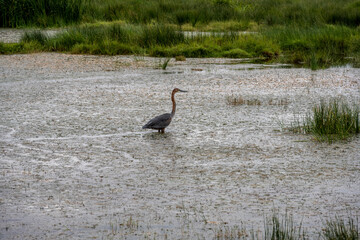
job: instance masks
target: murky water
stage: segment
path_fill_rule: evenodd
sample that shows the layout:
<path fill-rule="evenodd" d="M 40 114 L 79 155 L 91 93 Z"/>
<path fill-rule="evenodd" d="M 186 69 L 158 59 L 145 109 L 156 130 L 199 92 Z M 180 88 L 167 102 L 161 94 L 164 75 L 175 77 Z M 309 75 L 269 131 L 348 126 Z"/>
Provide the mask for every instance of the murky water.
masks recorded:
<path fill-rule="evenodd" d="M 159 239 L 211 239 L 220 226 L 243 226 L 249 229 L 263 229 L 264 216 L 269 216 L 274 209 L 293 214 L 296 222 L 301 222 L 310 235 L 322 228 L 324 220 L 336 216 L 360 215 L 360 137 L 348 142 L 329 145 L 313 142 L 309 136 L 296 135 L 282 130 L 292 122 L 297 114 L 304 114 L 322 99 L 337 97 L 360 103 L 360 70 L 346 67 L 316 71 L 237 63 L 231 60 L 217 59 L 188 59 L 184 62 L 171 61 L 166 70 L 156 69 L 159 59 L 136 57 L 108 57 L 54 54 L 0 56 L 0 176 L 1 238 L 38 239 L 124 239 L 154 238 Z M 175 118 L 164 134 L 140 128 L 150 119 L 159 114 L 171 111 L 170 93 L 175 86 L 190 92 L 176 94 L 177 108 Z M 257 100 L 261 104 L 233 106 L 227 102 L 231 96 Z"/>

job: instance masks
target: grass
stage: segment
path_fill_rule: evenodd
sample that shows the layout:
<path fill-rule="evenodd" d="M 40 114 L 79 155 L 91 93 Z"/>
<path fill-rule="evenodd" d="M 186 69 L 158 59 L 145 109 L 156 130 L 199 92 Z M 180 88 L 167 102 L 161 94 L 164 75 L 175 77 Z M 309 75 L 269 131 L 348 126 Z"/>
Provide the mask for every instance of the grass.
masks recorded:
<path fill-rule="evenodd" d="M 359 221 L 350 216 L 346 218 L 335 217 L 335 219 L 330 219 L 325 222 L 323 226 L 318 226 L 318 230 L 313 229 L 312 236 L 303 228 L 302 220 L 299 224 L 294 220 L 293 215 L 286 212 L 282 215 L 274 210 L 273 214 L 265 219 L 263 227 L 257 228 L 247 229 L 242 225 L 234 225 L 224 222 L 219 222 L 207 221 L 205 216 L 199 216 L 195 209 L 195 214 L 191 214 L 181 206 L 184 211 L 181 216 L 181 220 L 178 224 L 182 225 L 182 238 L 190 239 L 200 237 L 201 235 L 190 236 L 191 229 L 194 225 L 202 229 L 202 231 L 210 231 L 213 235 L 212 239 L 223 240 L 244 240 L 248 239 L 255 240 L 300 240 L 311 239 L 334 240 L 359 240 L 360 235 L 359 228 Z M 146 239 L 154 235 L 154 239 L 163 238 L 167 239 L 168 234 L 171 236 L 173 228 L 170 225 L 170 229 L 164 228 L 159 228 L 156 222 L 161 219 L 161 217 L 150 224 L 133 219 L 131 215 L 127 220 L 118 221 L 114 220 L 110 221 L 110 225 L 107 236 L 115 239 L 135 236 L 140 239 L 142 234 Z M 177 235 L 176 230 L 172 233 Z M 152 225 L 156 226 L 154 229 Z"/>
<path fill-rule="evenodd" d="M 214 239 L 218 240 L 237 239 L 247 239 L 248 235 L 245 229 L 238 226 L 231 226 L 233 227 L 227 226 L 223 226 L 216 229 L 215 228 L 214 235 Z"/>
<path fill-rule="evenodd" d="M 312 109 L 312 115 L 308 114 L 305 118 L 302 125 L 298 120 L 291 129 L 295 132 L 302 132 L 313 135 L 315 139 L 322 142 L 326 141 L 330 143 L 337 140 L 343 140 L 347 139 L 352 136 L 360 133 L 359 107 L 357 106 L 350 107 L 349 104 L 340 101 L 335 99 L 328 102 L 323 101 Z"/>
<path fill-rule="evenodd" d="M 36 42 L 42 45 L 43 45 L 47 42 L 49 37 L 44 33 L 38 30 L 34 30 L 36 31 L 29 32 L 25 32 L 22 36 L 20 41 L 23 42 Z"/>
<path fill-rule="evenodd" d="M 135 24 L 148 24 L 154 22 L 164 24 L 176 24 L 180 28 L 185 25 L 193 27 L 200 26 L 204 27 L 212 23 L 229 22 L 224 27 L 228 30 L 249 29 L 253 24 L 270 26 L 283 25 L 312 26 L 316 25 L 335 24 L 356 27 L 360 24 L 360 2 L 356 0 L 320 0 L 316 1 L 308 0 L 281 1 L 277 0 L 182 0 L 178 1 L 168 0 L 149 0 L 145 1 L 137 0 L 41 0 L 1 0 L 0 5 L 0 27 L 10 27 L 33 26 L 45 27 L 54 26 L 66 26 L 70 24 L 87 23 L 101 21 L 116 21 L 120 20 Z"/>
<path fill-rule="evenodd" d="M 166 58 L 162 64 L 161 63 L 161 68 L 164 70 L 166 70 L 167 67 L 169 62 L 171 59 L 172 58 L 167 58 L 167 60 Z"/>
<path fill-rule="evenodd" d="M 226 100 L 228 104 L 233 106 L 242 105 L 254 106 L 254 105 L 258 106 L 262 105 L 277 106 L 286 106 L 290 104 L 289 100 L 286 98 L 281 98 L 267 97 L 264 99 L 259 99 L 258 97 L 254 96 L 245 96 L 247 97 L 241 96 L 228 96 L 227 95 Z"/>
<path fill-rule="evenodd" d="M 309 239 L 307 232 L 302 227 L 302 223 L 298 224 L 295 223 L 292 216 L 286 213 L 282 216 L 276 213 L 274 213 L 271 218 L 267 219 L 264 225 L 264 230 L 261 232 L 252 230 L 248 232 L 244 227 L 234 226 L 222 226 L 215 229 L 214 234 L 214 239 L 224 240 L 231 239 L 250 239 L 255 240 L 259 239 L 266 240 L 294 240 Z M 354 219 L 350 217 L 346 219 L 335 218 L 334 220 L 327 220 L 325 225 L 318 234 L 319 239 L 328 240 L 359 240 L 360 236 L 358 221 L 354 221 Z"/>
<path fill-rule="evenodd" d="M 227 226 L 223 226 L 215 229 L 215 239 L 224 240 L 231 239 L 235 239 L 270 240 L 294 240 L 307 239 L 307 234 L 302 228 L 302 224 L 297 225 L 294 221 L 292 216 L 286 213 L 282 216 L 274 212 L 271 217 L 266 219 L 264 223 L 264 227 L 263 231 L 253 229 L 249 231 L 243 227 L 235 226 L 237 225 L 231 227 Z"/>
<path fill-rule="evenodd" d="M 278 44 L 283 53 L 284 62 L 296 64 L 302 64 L 314 70 L 336 65 L 340 65 L 347 61 L 347 57 L 353 57 L 360 52 L 360 44 L 359 40 L 360 33 L 359 29 L 355 29 L 343 26 L 331 25 L 333 26 L 313 27 L 283 26 L 268 28 L 262 31 L 262 34 L 268 38 L 273 40 L 275 44 Z M 352 62 L 356 62 L 354 58 Z"/>
<path fill-rule="evenodd" d="M 0 3 L 0 27 L 11 27 L 34 26 L 40 27 L 61 26 L 65 26 L 71 24 L 80 22 L 85 1 L 83 0 L 2 0 Z"/>
<path fill-rule="evenodd" d="M 102 26 L 89 26 L 73 27 L 52 37 L 47 36 L 38 31 L 26 33 L 22 38 L 21 43 L 17 44 L 18 52 L 25 52 L 30 42 L 34 47 L 38 46 L 32 51 L 55 51 L 75 53 L 98 54 L 112 55 L 121 54 L 133 54 L 144 53 L 151 56 L 160 57 L 174 57 L 178 56 L 189 57 L 241 57 L 241 56 L 261 58 L 267 60 L 274 58 L 279 55 L 280 51 L 277 45 L 273 44 L 271 40 L 267 39 L 260 35 L 243 35 L 235 33 L 193 36 L 189 37 L 185 37 L 184 33 L 177 31 L 174 27 L 163 25 L 155 25 L 149 26 L 122 24 L 110 24 Z M 15 49 L 7 52 L 6 43 L 3 46 L 3 53 L 14 53 Z"/>
<path fill-rule="evenodd" d="M 8 44 L 4 43 L 0 45 L 0 53 L 5 54 L 21 53 L 41 51 L 47 51 L 68 52 L 78 54 L 100 54 L 104 55 L 133 54 L 144 54 L 149 56 L 170 58 L 180 56 L 187 58 L 192 57 L 256 58 L 258 62 L 275 62 L 288 63 L 305 66 L 314 70 L 322 68 L 350 63 L 354 66 L 360 66 L 360 30 L 342 26 L 333 26 L 302 28 L 291 26 L 266 28 L 255 34 L 241 34 L 237 32 L 233 32 L 206 34 L 195 34 L 188 36 L 177 30 L 176 26 L 158 24 L 148 25 L 137 25 L 120 23 L 85 25 L 72 27 L 54 36 L 50 37 L 40 31 L 26 32 L 19 44 Z"/>
<path fill-rule="evenodd" d="M 278 214 L 274 213 L 270 220 L 267 220 L 267 222 L 265 222 L 265 230 L 264 239 L 279 240 L 290 240 L 305 239 L 306 234 L 302 229 L 302 225 L 300 222 L 299 226 L 295 225 L 294 221 L 292 216 L 286 213 L 285 214 L 281 220 Z"/>
<path fill-rule="evenodd" d="M 0 52 L 6 54 L 42 51 L 59 51 L 72 53 L 113 55 L 118 54 L 143 54 L 159 57 L 174 57 L 179 56 L 192 57 L 259 58 L 261 62 L 277 62 L 298 64 L 315 70 L 350 63 L 356 67 L 360 67 L 360 0 L 320 0 L 316 1 L 306 0 L 285 1 L 269 0 L 185 0 L 178 1 L 166 0 L 150 0 L 146 1 L 136 0 L 62 0 L 58 1 L 12 0 L 0 0 L 0 27 L 59 27 L 70 26 L 68 32 L 49 39 L 38 33 L 23 37 L 22 43 L 15 45 L 1 44 Z M 187 37 L 178 30 L 221 32 L 223 34 L 201 35 L 194 35 Z M 239 34 L 239 31 L 255 31 L 258 33 Z"/>
<path fill-rule="evenodd" d="M 322 239 L 327 240 L 359 240 L 360 237 L 359 232 L 359 228 L 358 221 L 354 222 L 354 219 L 349 217 L 347 220 L 338 218 L 335 218 L 335 220 L 328 220 L 326 223 L 326 227 L 323 229 L 322 234 Z"/>

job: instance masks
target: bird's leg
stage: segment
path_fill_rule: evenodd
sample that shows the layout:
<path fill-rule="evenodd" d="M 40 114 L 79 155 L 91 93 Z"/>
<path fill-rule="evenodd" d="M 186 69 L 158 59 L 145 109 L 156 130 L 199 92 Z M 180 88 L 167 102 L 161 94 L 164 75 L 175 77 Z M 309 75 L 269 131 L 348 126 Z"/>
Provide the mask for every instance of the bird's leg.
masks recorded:
<path fill-rule="evenodd" d="M 164 133 L 164 129 L 161 129 L 161 133 Z"/>
<path fill-rule="evenodd" d="M 160 133 L 160 131 L 162 130 L 158 129 L 158 133 Z"/>

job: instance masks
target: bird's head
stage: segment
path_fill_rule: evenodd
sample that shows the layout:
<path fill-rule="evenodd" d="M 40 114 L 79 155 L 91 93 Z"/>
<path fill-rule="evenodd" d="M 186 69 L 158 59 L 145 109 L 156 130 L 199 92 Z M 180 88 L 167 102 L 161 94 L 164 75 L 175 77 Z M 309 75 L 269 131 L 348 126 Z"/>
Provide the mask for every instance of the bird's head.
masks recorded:
<path fill-rule="evenodd" d="M 174 90 L 173 88 L 173 94 L 177 93 L 178 92 L 188 92 L 184 90 L 180 90 L 179 88 L 175 88 Z"/>

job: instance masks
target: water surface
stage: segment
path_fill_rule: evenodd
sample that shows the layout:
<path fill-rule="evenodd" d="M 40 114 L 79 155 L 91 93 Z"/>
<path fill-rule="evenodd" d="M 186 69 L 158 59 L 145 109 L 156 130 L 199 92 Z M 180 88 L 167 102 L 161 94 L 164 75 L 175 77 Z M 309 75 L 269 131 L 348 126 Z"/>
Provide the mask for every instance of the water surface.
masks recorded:
<path fill-rule="evenodd" d="M 0 56 L 0 162 L 0 186 L 1 238 L 41 239 L 128 238 L 211 239 L 222 226 L 243 226 L 249 229 L 263 229 L 264 216 L 270 216 L 275 208 L 280 214 L 286 211 L 294 215 L 295 221 L 301 222 L 310 235 L 320 230 L 325 219 L 337 216 L 359 215 L 360 202 L 360 138 L 329 145 L 315 142 L 308 136 L 296 135 L 284 130 L 299 115 L 309 112 L 312 106 L 321 100 L 337 97 L 350 102 L 359 103 L 360 70 L 346 67 L 315 71 L 298 68 L 287 68 L 235 63 L 231 60 L 217 59 L 187 59 L 184 63 L 171 60 L 166 70 L 156 69 L 159 59 L 127 56 L 104 57 L 45 53 L 41 54 Z M 175 86 L 190 92 L 176 94 L 177 111 L 173 121 L 164 134 L 140 128 L 150 119 L 159 114 L 171 111 L 170 93 Z M 228 101 L 229 97 L 241 97 L 245 99 L 257 99 L 260 104 L 231 105 Z"/>

